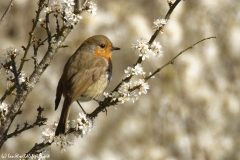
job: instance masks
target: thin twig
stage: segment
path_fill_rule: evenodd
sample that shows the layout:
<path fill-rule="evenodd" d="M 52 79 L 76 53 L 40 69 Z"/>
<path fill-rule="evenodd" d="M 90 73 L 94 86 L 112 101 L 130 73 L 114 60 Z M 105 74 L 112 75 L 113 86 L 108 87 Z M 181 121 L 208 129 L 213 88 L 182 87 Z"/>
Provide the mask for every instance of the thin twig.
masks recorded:
<path fill-rule="evenodd" d="M 26 60 L 26 57 L 30 47 L 33 41 L 33 33 L 37 25 L 41 10 L 44 8 L 44 4 L 45 0 L 40 0 L 39 3 L 39 7 L 37 12 L 36 13 L 36 17 L 35 22 L 33 19 L 33 25 L 31 30 L 29 34 L 30 38 L 29 36 L 29 40 L 27 46 L 27 47 L 22 46 L 22 47 L 24 50 L 24 54 L 22 58 L 21 57 L 21 62 L 19 68 L 18 67 L 18 72 L 20 73 L 23 67 Z M 6 90 L 4 94 L 1 98 L 0 100 L 2 103 L 5 99 L 7 95 L 11 94 L 13 90 L 18 86 L 14 85 L 10 88 L 11 89 Z"/>
<path fill-rule="evenodd" d="M 35 127 L 36 126 L 40 126 L 45 125 L 45 123 L 47 120 L 47 118 L 45 118 L 42 116 L 43 108 L 40 107 L 40 105 L 37 109 L 38 113 L 36 120 L 33 124 L 29 124 L 28 122 L 25 122 L 24 127 L 21 129 L 19 131 L 18 127 L 19 128 L 18 126 L 17 129 L 13 132 L 7 135 L 7 139 L 10 138 L 11 138 L 18 135 L 19 134 L 25 131 Z"/>
<path fill-rule="evenodd" d="M 13 1 L 14 0 L 10 0 L 10 2 L 6 10 L 3 14 L 0 20 L 0 25 L 1 23 L 9 11 L 12 5 Z"/>
<path fill-rule="evenodd" d="M 21 61 L 18 71 L 19 72 L 21 71 L 24 65 L 26 57 L 28 53 L 30 47 L 32 43 L 33 37 L 33 33 L 37 25 L 39 17 L 40 17 L 40 14 L 43 8 L 44 8 L 45 2 L 44 4 L 45 0 L 40 0 L 39 3 L 38 7 L 39 5 L 39 7 L 36 13 L 36 18 L 37 19 L 33 20 L 33 25 L 31 30 L 29 34 L 30 38 L 29 36 L 29 40 L 27 45 L 28 46 L 23 48 L 25 48 L 24 50 L 24 54 L 21 60 Z"/>
<path fill-rule="evenodd" d="M 16 87 L 16 84 L 14 84 L 14 85 L 10 87 L 10 88 L 6 90 L 3 96 L 1 97 L 0 102 L 1 104 L 6 98 L 6 97 L 12 93 Z"/>
<path fill-rule="evenodd" d="M 189 47 L 185 49 L 179 53 L 169 61 L 161 67 L 160 67 L 152 73 L 152 74 L 145 78 L 145 81 L 149 80 L 150 78 L 154 76 L 154 75 L 162 70 L 162 69 L 171 64 L 173 64 L 175 59 L 188 50 L 191 49 L 196 45 L 206 40 L 208 40 L 214 38 L 218 38 L 215 36 L 210 36 L 212 37 L 205 38 L 195 43 Z"/>

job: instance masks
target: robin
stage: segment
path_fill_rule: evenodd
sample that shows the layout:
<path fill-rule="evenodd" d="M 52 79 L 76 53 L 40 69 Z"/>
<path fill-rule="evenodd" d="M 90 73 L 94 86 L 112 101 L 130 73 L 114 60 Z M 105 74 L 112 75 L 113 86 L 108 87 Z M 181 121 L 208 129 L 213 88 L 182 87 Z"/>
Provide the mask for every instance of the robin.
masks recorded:
<path fill-rule="evenodd" d="M 63 73 L 58 83 L 55 102 L 55 110 L 57 110 L 62 94 L 65 97 L 61 114 L 60 118 L 55 134 L 57 136 L 60 134 L 64 134 L 66 126 L 70 111 L 71 105 L 74 101 L 78 101 L 83 102 L 89 101 L 101 95 L 105 89 L 108 85 L 112 77 L 112 63 L 111 56 L 113 50 L 121 50 L 117 47 L 114 47 L 112 43 L 106 36 L 100 35 L 96 35 L 91 37 L 84 41 L 76 51 L 69 59 L 66 64 L 64 68 Z"/>

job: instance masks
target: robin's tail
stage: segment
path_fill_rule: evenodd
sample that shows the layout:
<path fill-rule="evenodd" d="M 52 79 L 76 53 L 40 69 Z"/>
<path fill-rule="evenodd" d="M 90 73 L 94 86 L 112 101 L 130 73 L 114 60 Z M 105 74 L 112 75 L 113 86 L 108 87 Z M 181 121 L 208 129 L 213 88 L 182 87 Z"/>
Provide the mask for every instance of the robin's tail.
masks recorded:
<path fill-rule="evenodd" d="M 68 100 L 67 101 L 67 97 L 65 97 L 65 98 L 62 110 L 60 119 L 56 130 L 55 135 L 58 136 L 60 134 L 64 134 L 65 132 L 65 130 L 67 123 L 70 111 L 71 102 Z"/>
<path fill-rule="evenodd" d="M 61 77 L 58 83 L 56 94 L 55 105 L 55 109 L 56 111 L 58 107 L 60 102 L 63 91 L 62 83 L 62 79 Z"/>

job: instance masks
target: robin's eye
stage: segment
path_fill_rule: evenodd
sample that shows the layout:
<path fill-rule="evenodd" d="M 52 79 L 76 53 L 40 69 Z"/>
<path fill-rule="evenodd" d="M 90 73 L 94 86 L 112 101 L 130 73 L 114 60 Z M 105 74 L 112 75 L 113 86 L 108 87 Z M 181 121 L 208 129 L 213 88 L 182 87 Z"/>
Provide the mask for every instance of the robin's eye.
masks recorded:
<path fill-rule="evenodd" d="M 105 48 L 105 44 L 100 44 L 101 49 L 102 48 Z"/>

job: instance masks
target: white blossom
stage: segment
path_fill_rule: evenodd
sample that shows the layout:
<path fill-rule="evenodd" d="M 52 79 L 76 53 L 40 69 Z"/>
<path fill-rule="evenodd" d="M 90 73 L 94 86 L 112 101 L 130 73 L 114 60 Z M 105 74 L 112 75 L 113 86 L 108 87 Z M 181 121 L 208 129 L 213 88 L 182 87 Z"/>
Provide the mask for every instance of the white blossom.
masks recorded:
<path fill-rule="evenodd" d="M 6 49 L 6 53 L 4 53 L 8 55 L 6 56 L 10 56 L 13 55 L 15 58 L 19 53 L 20 51 L 17 49 L 13 47 L 9 47 L 7 48 Z"/>
<path fill-rule="evenodd" d="M 133 69 L 133 73 L 135 73 L 132 75 L 142 75 L 146 74 L 143 70 L 143 68 L 139 62 Z"/>
<path fill-rule="evenodd" d="M 26 76 L 24 72 L 22 72 L 20 73 L 18 79 L 19 77 L 19 84 L 21 84 L 26 81 Z"/>
<path fill-rule="evenodd" d="M 109 95 L 109 97 L 113 98 L 111 99 L 111 103 L 112 101 L 116 101 L 117 100 L 119 96 L 119 92 L 114 91 L 114 92 Z"/>
<path fill-rule="evenodd" d="M 19 55 L 20 51 L 17 49 L 13 47 L 9 47 L 4 50 L 5 52 L 3 53 L 3 57 L 0 58 L 0 69 L 5 67 L 4 66 L 4 65 L 11 61 L 11 57 L 15 58 L 15 57 Z"/>
<path fill-rule="evenodd" d="M 88 13 L 93 16 L 96 15 L 96 12 L 98 8 L 96 3 L 94 3 L 91 1 L 88 2 L 88 6 L 87 13 Z"/>
<path fill-rule="evenodd" d="M 123 82 L 123 83 L 118 89 L 118 93 L 121 94 L 128 94 L 129 92 L 130 87 L 131 89 L 131 83 L 129 82 Z"/>
<path fill-rule="evenodd" d="M 9 105 L 3 102 L 0 104 L 0 112 L 4 115 L 6 115 L 8 113 L 9 109 Z"/>
<path fill-rule="evenodd" d="M 89 118 L 87 118 L 86 114 L 82 113 L 79 113 L 79 117 L 81 117 L 77 119 L 78 125 L 76 129 L 79 131 L 81 131 L 81 135 L 83 138 L 83 135 L 87 134 L 93 127 L 93 121 Z"/>
<path fill-rule="evenodd" d="M 124 72 L 127 74 L 126 77 L 130 77 L 131 76 L 133 71 L 132 68 L 133 67 L 127 67 L 127 68 Z"/>
<path fill-rule="evenodd" d="M 51 5 L 51 9 L 53 12 L 57 12 L 60 11 L 60 7 L 61 9 L 59 1 L 53 1 Z"/>
<path fill-rule="evenodd" d="M 148 89 L 149 89 L 149 87 L 148 83 L 146 83 L 144 79 L 139 79 L 136 83 L 136 85 L 140 85 L 139 94 L 140 96 L 143 92 L 143 94 L 146 94 Z"/>
<path fill-rule="evenodd" d="M 42 133 L 42 138 L 45 140 L 42 142 L 47 143 L 49 142 L 49 143 L 53 142 L 55 134 L 55 128 L 52 126 L 46 126 L 48 127 L 44 127 Z"/>
<path fill-rule="evenodd" d="M 135 67 L 131 68 L 133 67 L 127 67 L 127 71 L 126 69 L 125 72 L 127 75 L 126 77 L 130 77 L 132 75 L 144 75 L 145 73 L 143 70 L 143 68 L 139 62 Z"/>
<path fill-rule="evenodd" d="M 159 58 L 160 57 L 164 54 L 163 53 L 162 47 L 159 42 L 153 42 L 151 46 L 151 50 L 155 57 Z"/>
<path fill-rule="evenodd" d="M 45 13 L 50 14 L 52 12 L 51 7 L 46 7 L 44 11 Z"/>
<path fill-rule="evenodd" d="M 64 15 L 64 24 L 69 27 L 75 26 L 79 21 L 79 20 L 83 18 L 78 14 L 74 14 L 73 11 L 73 6 L 75 5 L 74 0 L 62 0 L 58 1 L 53 1 L 50 6 L 45 8 L 44 12 L 49 14 L 51 13 L 55 13 L 59 14 Z M 45 24 L 45 19 L 43 18 L 39 18 L 40 26 Z"/>
<path fill-rule="evenodd" d="M 140 39 L 139 38 L 135 44 L 132 44 L 132 48 L 135 49 L 139 50 L 140 52 L 139 56 L 142 57 L 142 60 L 145 60 L 145 58 L 149 58 L 150 48 L 149 50 L 149 45 L 147 40 L 143 38 Z"/>
<path fill-rule="evenodd" d="M 5 76 L 5 81 L 7 84 L 9 80 L 10 81 L 14 79 L 14 75 L 11 71 L 7 71 L 6 75 Z"/>
<path fill-rule="evenodd" d="M 130 100 L 132 100 L 133 104 L 137 99 L 138 101 L 138 94 L 134 91 L 132 91 L 129 95 Z"/>
<path fill-rule="evenodd" d="M 74 141 L 74 136 L 73 134 L 69 134 L 63 135 L 65 134 L 60 134 L 60 135 L 54 138 L 54 140 L 57 146 L 60 146 L 60 150 L 63 152 L 67 151 L 65 149 L 66 146 L 70 146 L 73 145 Z"/>
<path fill-rule="evenodd" d="M 70 7 L 75 5 L 74 0 L 63 0 L 63 3 L 65 3 L 67 7 Z"/>
<path fill-rule="evenodd" d="M 39 18 L 38 20 L 39 22 L 38 27 L 43 26 L 46 22 L 45 18 Z"/>
<path fill-rule="evenodd" d="M 155 31 L 160 29 L 160 27 L 161 27 L 167 23 L 167 20 L 165 19 L 157 19 L 152 23 L 154 24 L 153 29 Z"/>
<path fill-rule="evenodd" d="M 122 104 L 125 103 L 125 102 L 130 100 L 129 96 L 127 95 L 129 94 L 121 94 L 123 95 L 119 97 L 118 100 L 118 104 Z"/>
<path fill-rule="evenodd" d="M 109 94 L 109 97 L 112 97 L 111 103 L 112 101 L 116 101 L 116 105 L 125 103 L 126 102 L 131 100 L 134 103 L 137 99 L 138 101 L 139 95 L 144 94 L 146 94 L 148 89 L 149 89 L 149 84 L 144 81 L 146 80 L 142 79 L 138 79 L 138 80 L 126 82 L 123 82 L 118 89 L 117 93 L 115 90 L 113 93 Z M 138 92 L 134 91 L 137 90 L 138 90 Z"/>
<path fill-rule="evenodd" d="M 106 99 L 107 98 L 109 97 L 109 93 L 108 92 L 104 92 L 103 95 Z"/>
<path fill-rule="evenodd" d="M 66 20 L 65 23 L 66 26 L 71 27 L 69 26 L 74 26 L 78 23 L 80 19 L 81 19 L 83 18 L 79 15 L 74 14 L 72 10 L 72 8 L 67 8 L 64 10 L 65 14 L 64 19 Z"/>
<path fill-rule="evenodd" d="M 13 68 L 11 64 L 8 62 L 10 62 L 12 58 L 13 59 L 17 58 L 15 57 L 19 55 L 20 51 L 17 49 L 13 47 L 9 47 L 4 50 L 5 52 L 3 53 L 3 57 L 0 58 L 0 71 L 5 70 L 5 73 L 4 80 L 7 84 L 7 88 L 11 87 L 14 83 L 13 81 L 15 77 L 11 70 L 13 70 Z"/>

